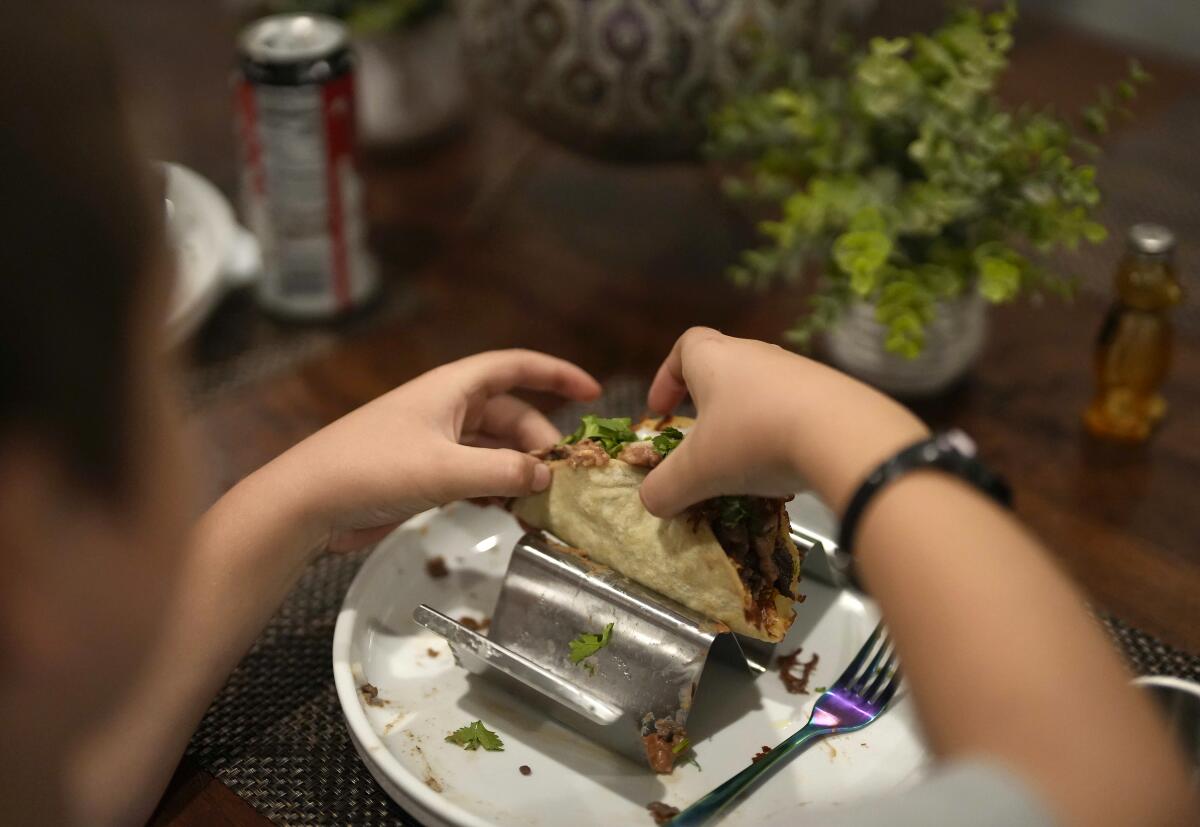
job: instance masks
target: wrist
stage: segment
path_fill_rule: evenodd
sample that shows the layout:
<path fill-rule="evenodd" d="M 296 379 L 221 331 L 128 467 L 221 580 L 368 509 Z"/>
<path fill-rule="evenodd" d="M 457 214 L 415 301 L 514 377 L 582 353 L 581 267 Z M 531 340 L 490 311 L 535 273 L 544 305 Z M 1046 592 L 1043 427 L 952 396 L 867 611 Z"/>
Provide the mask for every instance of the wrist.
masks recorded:
<path fill-rule="evenodd" d="M 929 428 L 907 409 L 871 391 L 886 402 L 886 409 L 881 411 L 877 399 L 858 399 L 830 402 L 821 413 L 821 421 L 794 430 L 791 453 L 793 467 L 808 483 L 834 513 L 841 517 L 857 489 L 878 466 L 901 450 L 930 435 Z"/>
<path fill-rule="evenodd" d="M 290 452 L 286 452 L 243 479 L 230 493 L 236 495 L 243 505 L 243 509 L 254 515 L 250 518 L 262 525 L 269 538 L 270 553 L 291 556 L 308 563 L 323 551 L 328 542 L 330 527 L 319 506 L 319 498 L 312 489 L 310 475 L 295 467 Z"/>
<path fill-rule="evenodd" d="M 858 524 L 865 511 L 881 491 L 915 473 L 928 470 L 936 470 L 965 482 L 1005 506 L 1011 507 L 1012 493 L 1006 482 L 976 459 L 975 445 L 966 434 L 957 430 L 950 430 L 934 436 L 918 440 L 891 456 L 878 466 L 855 491 L 842 514 L 838 545 L 844 552 L 852 552 Z"/>

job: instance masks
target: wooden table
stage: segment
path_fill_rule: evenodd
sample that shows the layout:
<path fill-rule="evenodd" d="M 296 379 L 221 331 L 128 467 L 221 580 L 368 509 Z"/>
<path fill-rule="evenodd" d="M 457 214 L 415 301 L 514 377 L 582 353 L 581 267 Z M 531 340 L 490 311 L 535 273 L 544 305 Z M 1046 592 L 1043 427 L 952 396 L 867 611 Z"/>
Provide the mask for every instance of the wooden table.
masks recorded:
<path fill-rule="evenodd" d="M 374 396 L 440 363 L 480 350 L 518 345 L 571 358 L 601 378 L 622 374 L 649 376 L 676 337 L 691 324 L 707 324 L 737 335 L 774 338 L 801 309 L 801 298 L 783 290 L 754 296 L 732 289 L 722 271 L 751 236 L 739 215 L 723 204 L 707 172 L 684 165 L 630 168 L 581 160 L 496 117 L 482 117 L 457 141 L 417 158 L 371 161 L 368 178 L 372 241 L 388 277 L 387 311 L 338 327 L 323 339 L 317 356 L 281 372 L 197 397 L 190 425 L 212 462 L 212 497 L 299 439 Z M 1081 434 L 1078 416 L 1091 391 L 1090 349 L 1104 302 L 1086 295 L 1071 306 L 1006 307 L 993 312 L 989 345 L 971 380 L 946 398 L 919 407 L 933 426 L 958 425 L 976 437 L 986 458 L 1013 481 L 1021 514 L 1101 607 L 1176 646 L 1200 653 L 1200 510 L 1194 491 L 1200 476 L 1200 330 L 1184 325 L 1167 394 L 1173 414 L 1151 444 L 1134 450 L 1094 444 Z M 233 24 L 214 16 L 208 3 L 121 0 L 128 12 L 114 31 L 130 64 L 149 142 L 165 156 L 192 165 L 230 191 L 235 171 L 224 80 Z M 1088 96 L 1096 81 L 1120 74 L 1124 50 L 1045 23 L 1024 24 L 1007 91 L 1013 98 L 1071 106 Z M 266 821 L 205 772 L 185 761 L 155 819 L 155 824 L 262 824 Z M 259 319 L 246 298 L 234 299 L 207 328 L 189 357 L 194 370 L 217 367 L 243 346 L 286 348 L 310 334 Z M 1151 120 L 1200 84 L 1196 70 L 1146 58 L 1158 81 L 1141 105 L 1141 124 Z"/>

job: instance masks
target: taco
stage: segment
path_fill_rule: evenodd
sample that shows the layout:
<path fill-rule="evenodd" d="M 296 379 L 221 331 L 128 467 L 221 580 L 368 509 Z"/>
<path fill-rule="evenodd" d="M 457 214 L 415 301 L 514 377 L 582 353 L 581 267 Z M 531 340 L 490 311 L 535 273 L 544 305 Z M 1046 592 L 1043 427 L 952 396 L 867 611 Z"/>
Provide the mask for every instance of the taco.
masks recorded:
<path fill-rule="evenodd" d="M 552 484 L 543 492 L 514 500 L 509 506 L 516 516 L 533 527 L 546 530 L 591 559 L 743 635 L 767 641 L 780 641 L 794 620 L 802 555 L 791 540 L 785 500 L 750 496 L 721 496 L 698 504 L 679 516 L 664 520 L 650 514 L 642 504 L 638 490 L 646 474 L 683 440 L 693 420 L 681 417 L 647 420 L 634 427 L 629 418 L 605 419 L 587 415 L 578 430 L 557 445 L 534 453 L 547 461 L 552 471 Z"/>

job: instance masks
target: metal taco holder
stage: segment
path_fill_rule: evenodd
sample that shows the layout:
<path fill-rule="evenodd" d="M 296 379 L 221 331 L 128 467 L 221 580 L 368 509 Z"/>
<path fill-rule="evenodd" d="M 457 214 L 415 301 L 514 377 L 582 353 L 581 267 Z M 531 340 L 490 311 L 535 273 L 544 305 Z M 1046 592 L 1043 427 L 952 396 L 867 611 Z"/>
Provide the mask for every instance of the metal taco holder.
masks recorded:
<path fill-rule="evenodd" d="M 413 620 L 447 640 L 460 666 L 499 684 L 585 736 L 645 766 L 648 758 L 642 736 L 652 730 L 656 721 L 669 719 L 685 727 L 709 657 L 735 664 L 751 679 L 765 671 L 774 655 L 775 645 L 738 635 L 611 570 L 570 551 L 543 533 L 528 533 L 516 542 L 486 637 L 424 604 L 414 610 Z M 834 559 L 828 539 L 792 523 L 791 537 L 805 557 L 804 576 L 840 587 L 846 585 L 845 575 Z M 608 622 L 615 625 L 609 644 L 580 664 L 569 660 L 569 642 L 583 633 L 599 633 Z"/>

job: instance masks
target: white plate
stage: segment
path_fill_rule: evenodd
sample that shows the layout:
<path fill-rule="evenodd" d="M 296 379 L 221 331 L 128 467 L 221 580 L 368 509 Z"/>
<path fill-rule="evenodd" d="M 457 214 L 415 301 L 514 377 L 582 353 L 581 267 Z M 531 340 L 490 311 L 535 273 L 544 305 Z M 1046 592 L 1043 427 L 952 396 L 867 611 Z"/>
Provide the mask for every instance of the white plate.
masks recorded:
<path fill-rule="evenodd" d="M 490 616 L 512 547 L 522 532 L 512 517 L 501 510 L 460 503 L 420 516 L 388 537 L 364 564 L 348 592 L 336 626 L 332 656 L 336 687 L 355 747 L 384 790 L 413 815 L 429 825 L 584 825 L 653 824 L 644 806 L 655 800 L 682 807 L 743 768 L 763 745 L 775 745 L 804 723 L 816 695 L 788 695 L 774 670 L 753 679 L 729 669 L 706 675 L 687 726 L 701 767 L 682 765 L 671 776 L 660 776 L 590 742 L 486 681 L 457 667 L 445 641 L 411 621 L 412 608 L 423 602 L 452 616 Z M 913 783 L 928 761 L 909 698 L 902 697 L 885 716 L 863 731 L 831 738 L 794 760 L 747 799 L 724 823 L 749 825 L 819 804 L 835 804 Z M 820 657 L 810 687 L 830 685 L 870 632 L 879 615 L 871 602 L 807 581 L 807 599 L 780 652 L 801 648 Z M 478 718 L 503 738 L 504 752 L 466 751 L 443 740 L 448 733 Z M 436 580 L 425 573 L 426 558 L 443 556 L 451 575 Z M 358 688 L 366 681 L 378 688 L 379 705 L 367 705 Z M 530 777 L 519 774 L 521 764 L 533 769 Z"/>

